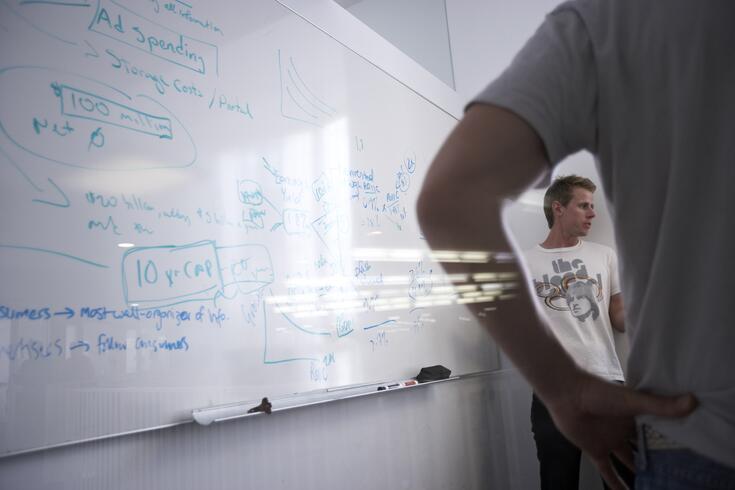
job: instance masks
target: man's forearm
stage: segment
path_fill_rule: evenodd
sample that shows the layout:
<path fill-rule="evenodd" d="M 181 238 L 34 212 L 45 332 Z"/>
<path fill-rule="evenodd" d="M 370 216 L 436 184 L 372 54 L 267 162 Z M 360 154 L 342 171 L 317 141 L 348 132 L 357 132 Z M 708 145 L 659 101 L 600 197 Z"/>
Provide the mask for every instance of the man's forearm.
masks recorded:
<path fill-rule="evenodd" d="M 621 292 L 612 296 L 610 300 L 609 314 L 612 327 L 616 330 L 622 333 L 625 332 L 624 307 L 623 301 Z"/>
<path fill-rule="evenodd" d="M 496 308 L 490 312 L 484 311 L 488 303 L 471 303 L 467 305 L 470 309 L 489 331 L 499 346 L 534 388 L 540 397 L 545 400 L 553 399 L 564 395 L 563 390 L 570 386 L 568 381 L 578 369 L 575 363 L 549 331 L 538 316 L 520 267 L 515 263 L 497 263 L 492 261 L 485 265 L 458 263 L 448 263 L 442 264 L 448 274 L 462 274 L 471 277 L 476 274 L 490 272 L 503 275 L 507 277 L 514 273 L 516 286 L 504 292 L 503 299 L 496 300 L 493 304 Z M 441 244 L 449 243 L 439 237 L 445 233 L 452 233 L 455 237 L 463 232 L 482 233 L 480 229 L 460 228 L 452 224 L 438 225 L 442 230 L 432 231 L 432 226 L 427 226 L 424 230 L 425 236 L 434 249 L 441 250 L 449 250 Z M 470 250 L 473 248 L 456 247 L 457 242 L 452 241 L 456 246 L 451 250 Z M 493 223 L 488 223 L 487 228 L 494 229 Z"/>
<path fill-rule="evenodd" d="M 441 149 L 428 173 L 418 204 L 419 219 L 425 236 L 433 249 L 462 251 L 475 250 L 489 251 L 493 254 L 512 252 L 501 222 L 501 208 L 504 197 L 518 194 L 547 168 L 543 146 L 533 130 L 517 116 L 501 109 L 483 106 L 471 109 Z M 539 319 L 529 293 L 519 264 L 492 261 L 487 264 L 450 263 L 443 264 L 448 273 L 475 274 L 481 272 L 515 273 L 517 285 L 511 298 L 500 301 L 492 315 L 478 316 L 485 324 L 498 344 L 543 398 L 558 396 L 567 384 L 563 381 L 580 370 Z M 496 141 L 488 141 L 483 130 L 487 128 L 498 137 Z M 470 306 L 476 315 L 481 312 L 483 304 Z"/>

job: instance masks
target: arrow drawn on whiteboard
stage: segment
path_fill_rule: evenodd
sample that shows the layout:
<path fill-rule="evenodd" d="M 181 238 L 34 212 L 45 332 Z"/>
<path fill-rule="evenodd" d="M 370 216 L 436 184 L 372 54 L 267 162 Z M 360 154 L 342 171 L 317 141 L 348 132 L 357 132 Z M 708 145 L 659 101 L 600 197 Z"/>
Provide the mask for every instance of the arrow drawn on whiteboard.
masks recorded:
<path fill-rule="evenodd" d="M 5 158 L 7 162 L 21 174 L 24 178 L 39 194 L 43 194 L 46 199 L 35 198 L 31 201 L 58 207 L 66 208 L 70 206 L 70 202 L 68 198 L 61 188 L 50 178 L 47 179 L 50 185 L 50 189 L 44 189 L 35 184 L 25 172 L 21 168 L 1 147 L 0 152 Z"/>
<path fill-rule="evenodd" d="M 85 53 L 85 57 L 90 57 L 99 58 L 99 54 L 97 50 L 87 41 L 83 41 L 87 44 L 92 51 L 93 52 L 89 52 L 89 51 Z"/>
<path fill-rule="evenodd" d="M 64 201 L 58 202 L 41 199 L 33 199 L 33 202 L 37 202 L 43 204 L 51 205 L 52 206 L 66 208 L 70 206 L 70 202 L 68 198 L 61 188 L 49 177 L 47 180 Z M 46 191 L 41 190 L 42 193 Z"/>
<path fill-rule="evenodd" d="M 70 351 L 79 348 L 83 348 L 85 352 L 87 352 L 91 349 L 89 343 L 83 340 L 79 340 L 69 345 L 69 349 Z"/>
<path fill-rule="evenodd" d="M 281 87 L 281 114 L 285 118 L 303 122 L 320 127 L 329 119 L 337 114 L 337 110 L 332 107 L 315 94 L 304 81 L 296 68 L 293 58 L 289 57 L 287 65 L 282 60 L 280 48 L 278 54 L 278 62 Z"/>
<path fill-rule="evenodd" d="M 386 218 L 396 226 L 399 231 L 403 230 L 401 224 L 398 223 L 389 216 L 386 216 Z"/>
<path fill-rule="evenodd" d="M 53 315 L 56 316 L 62 316 L 66 315 L 67 319 L 71 319 L 74 315 L 75 313 L 73 309 L 67 306 L 64 311 L 55 312 Z"/>
<path fill-rule="evenodd" d="M 281 221 L 275 223 L 271 226 L 270 231 L 272 232 L 283 226 L 285 228 L 284 222 L 284 218 L 283 214 L 267 197 L 263 196 L 263 201 L 271 207 L 276 213 L 281 220 Z"/>

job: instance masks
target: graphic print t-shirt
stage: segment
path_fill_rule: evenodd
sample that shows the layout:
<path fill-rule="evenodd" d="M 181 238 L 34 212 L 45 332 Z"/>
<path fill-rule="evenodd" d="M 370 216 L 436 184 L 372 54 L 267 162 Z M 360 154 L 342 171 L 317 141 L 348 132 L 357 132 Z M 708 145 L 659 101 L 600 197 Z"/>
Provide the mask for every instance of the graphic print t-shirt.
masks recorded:
<path fill-rule="evenodd" d="M 524 253 L 533 281 L 532 290 L 549 320 L 549 325 L 553 333 L 579 366 L 589 372 L 609 380 L 624 380 L 623 373 L 616 351 L 609 314 L 610 296 L 620 293 L 617 270 L 617 257 L 612 249 L 603 245 L 581 240 L 573 247 L 546 249 L 538 245 Z"/>

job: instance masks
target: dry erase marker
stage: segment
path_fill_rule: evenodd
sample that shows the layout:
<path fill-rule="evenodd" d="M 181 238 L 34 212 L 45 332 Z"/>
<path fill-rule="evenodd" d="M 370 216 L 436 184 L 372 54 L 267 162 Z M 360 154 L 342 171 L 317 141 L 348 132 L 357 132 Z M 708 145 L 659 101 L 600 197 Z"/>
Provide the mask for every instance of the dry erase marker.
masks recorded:
<path fill-rule="evenodd" d="M 379 391 L 382 391 L 391 389 L 404 387 L 411 386 L 418 384 L 419 383 L 415 380 L 405 380 L 407 381 L 398 382 L 380 386 L 376 389 Z"/>

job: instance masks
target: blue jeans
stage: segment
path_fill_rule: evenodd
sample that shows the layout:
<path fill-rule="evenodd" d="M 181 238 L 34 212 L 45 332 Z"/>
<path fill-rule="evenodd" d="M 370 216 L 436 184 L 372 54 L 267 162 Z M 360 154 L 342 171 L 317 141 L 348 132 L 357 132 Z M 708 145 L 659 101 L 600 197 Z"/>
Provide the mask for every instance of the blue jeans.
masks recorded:
<path fill-rule="evenodd" d="M 639 450 L 636 455 L 636 473 L 635 486 L 636 490 L 735 490 L 735 469 L 720 464 L 687 449 L 657 449 L 653 450 L 643 447 L 639 442 Z"/>

